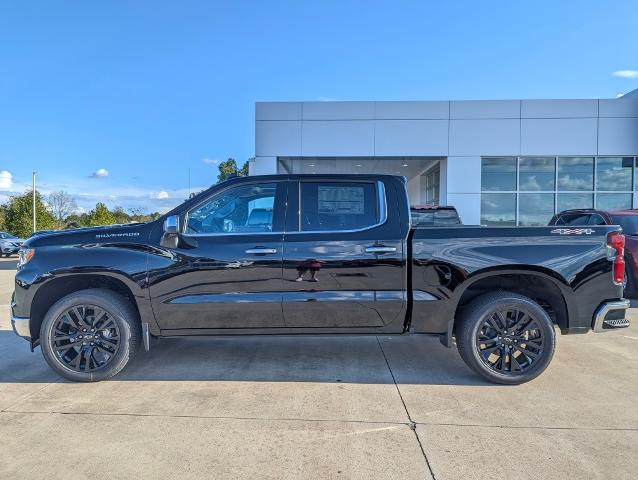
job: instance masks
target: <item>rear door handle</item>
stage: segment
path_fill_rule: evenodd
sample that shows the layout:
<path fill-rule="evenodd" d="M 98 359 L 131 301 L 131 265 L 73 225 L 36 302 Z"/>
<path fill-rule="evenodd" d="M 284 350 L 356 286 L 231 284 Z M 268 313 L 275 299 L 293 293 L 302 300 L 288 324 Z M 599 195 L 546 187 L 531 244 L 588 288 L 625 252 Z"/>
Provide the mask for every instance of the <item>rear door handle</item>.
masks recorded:
<path fill-rule="evenodd" d="M 273 254 L 277 253 L 277 249 L 271 248 L 256 247 L 251 249 L 247 249 L 245 252 L 246 254 L 255 255 L 260 255 Z"/>
<path fill-rule="evenodd" d="M 386 253 L 392 253 L 397 251 L 397 247 L 391 247 L 380 245 L 373 245 L 375 246 L 371 246 L 364 248 L 367 253 L 381 254 Z"/>

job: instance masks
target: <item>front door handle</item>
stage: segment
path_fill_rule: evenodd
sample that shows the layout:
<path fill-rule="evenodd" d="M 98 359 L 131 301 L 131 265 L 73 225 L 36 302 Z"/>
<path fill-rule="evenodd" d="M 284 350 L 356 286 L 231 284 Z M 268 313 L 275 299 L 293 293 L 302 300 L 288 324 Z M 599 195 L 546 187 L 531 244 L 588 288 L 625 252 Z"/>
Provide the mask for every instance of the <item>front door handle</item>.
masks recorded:
<path fill-rule="evenodd" d="M 251 249 L 247 249 L 245 252 L 246 254 L 255 255 L 260 255 L 273 254 L 277 253 L 277 249 L 271 248 L 256 247 Z"/>
<path fill-rule="evenodd" d="M 390 247 L 382 245 L 375 245 L 364 248 L 367 253 L 381 254 L 386 253 L 393 253 L 397 251 L 397 247 Z"/>

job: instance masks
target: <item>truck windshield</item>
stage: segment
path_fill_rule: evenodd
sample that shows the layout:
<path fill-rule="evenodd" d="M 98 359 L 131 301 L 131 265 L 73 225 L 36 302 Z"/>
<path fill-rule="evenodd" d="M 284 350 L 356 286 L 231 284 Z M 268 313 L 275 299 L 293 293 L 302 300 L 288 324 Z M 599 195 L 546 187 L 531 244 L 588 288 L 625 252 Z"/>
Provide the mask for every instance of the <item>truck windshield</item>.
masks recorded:
<path fill-rule="evenodd" d="M 612 223 L 621 226 L 624 234 L 631 235 L 638 235 L 638 215 L 611 215 Z"/>

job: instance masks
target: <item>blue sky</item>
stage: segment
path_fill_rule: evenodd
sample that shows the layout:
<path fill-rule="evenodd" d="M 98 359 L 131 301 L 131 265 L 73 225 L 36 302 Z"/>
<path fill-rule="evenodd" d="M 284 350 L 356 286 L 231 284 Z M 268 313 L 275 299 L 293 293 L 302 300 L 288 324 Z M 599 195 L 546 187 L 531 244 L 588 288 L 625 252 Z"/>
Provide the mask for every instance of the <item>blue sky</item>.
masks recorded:
<path fill-rule="evenodd" d="M 254 153 L 254 102 L 270 100 L 402 100 L 613 97 L 638 87 L 638 3 L 634 1 L 342 1 L 266 1 L 202 2 L 122 1 L 95 2 L 45 1 L 23 2 L 0 0 L 0 201 L 30 185 L 32 170 L 37 170 L 43 193 L 63 189 L 76 196 L 81 207 L 88 209 L 99 199 L 114 205 L 163 211 L 181 201 L 187 193 L 189 167 L 194 190 L 216 182 L 216 162 L 231 156 L 242 162 Z"/>

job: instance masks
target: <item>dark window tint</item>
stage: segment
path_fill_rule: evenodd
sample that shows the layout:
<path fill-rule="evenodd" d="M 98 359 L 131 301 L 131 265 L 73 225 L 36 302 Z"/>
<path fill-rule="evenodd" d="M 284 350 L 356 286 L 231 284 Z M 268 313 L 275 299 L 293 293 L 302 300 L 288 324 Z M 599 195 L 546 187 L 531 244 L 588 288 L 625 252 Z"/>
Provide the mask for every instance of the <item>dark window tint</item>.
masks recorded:
<path fill-rule="evenodd" d="M 556 223 L 558 225 L 587 225 L 589 220 L 590 214 L 567 214 L 560 217 Z"/>
<path fill-rule="evenodd" d="M 369 227 L 378 223 L 377 200 L 376 189 L 374 183 L 354 183 L 302 182 L 301 189 L 300 227 L 302 231 L 320 231 L 353 230 Z"/>
<path fill-rule="evenodd" d="M 437 225 L 454 225 L 461 224 L 460 218 L 456 210 L 451 209 L 431 210 L 425 210 L 413 209 L 411 212 L 412 220 L 412 224 L 416 226 Z"/>
<path fill-rule="evenodd" d="M 627 235 L 638 235 L 638 215 L 613 215 L 611 218 L 613 224 L 622 226 L 623 232 Z"/>
<path fill-rule="evenodd" d="M 597 214 L 593 214 L 589 219 L 588 225 L 606 225 L 606 221 L 605 220 L 601 215 Z"/>

